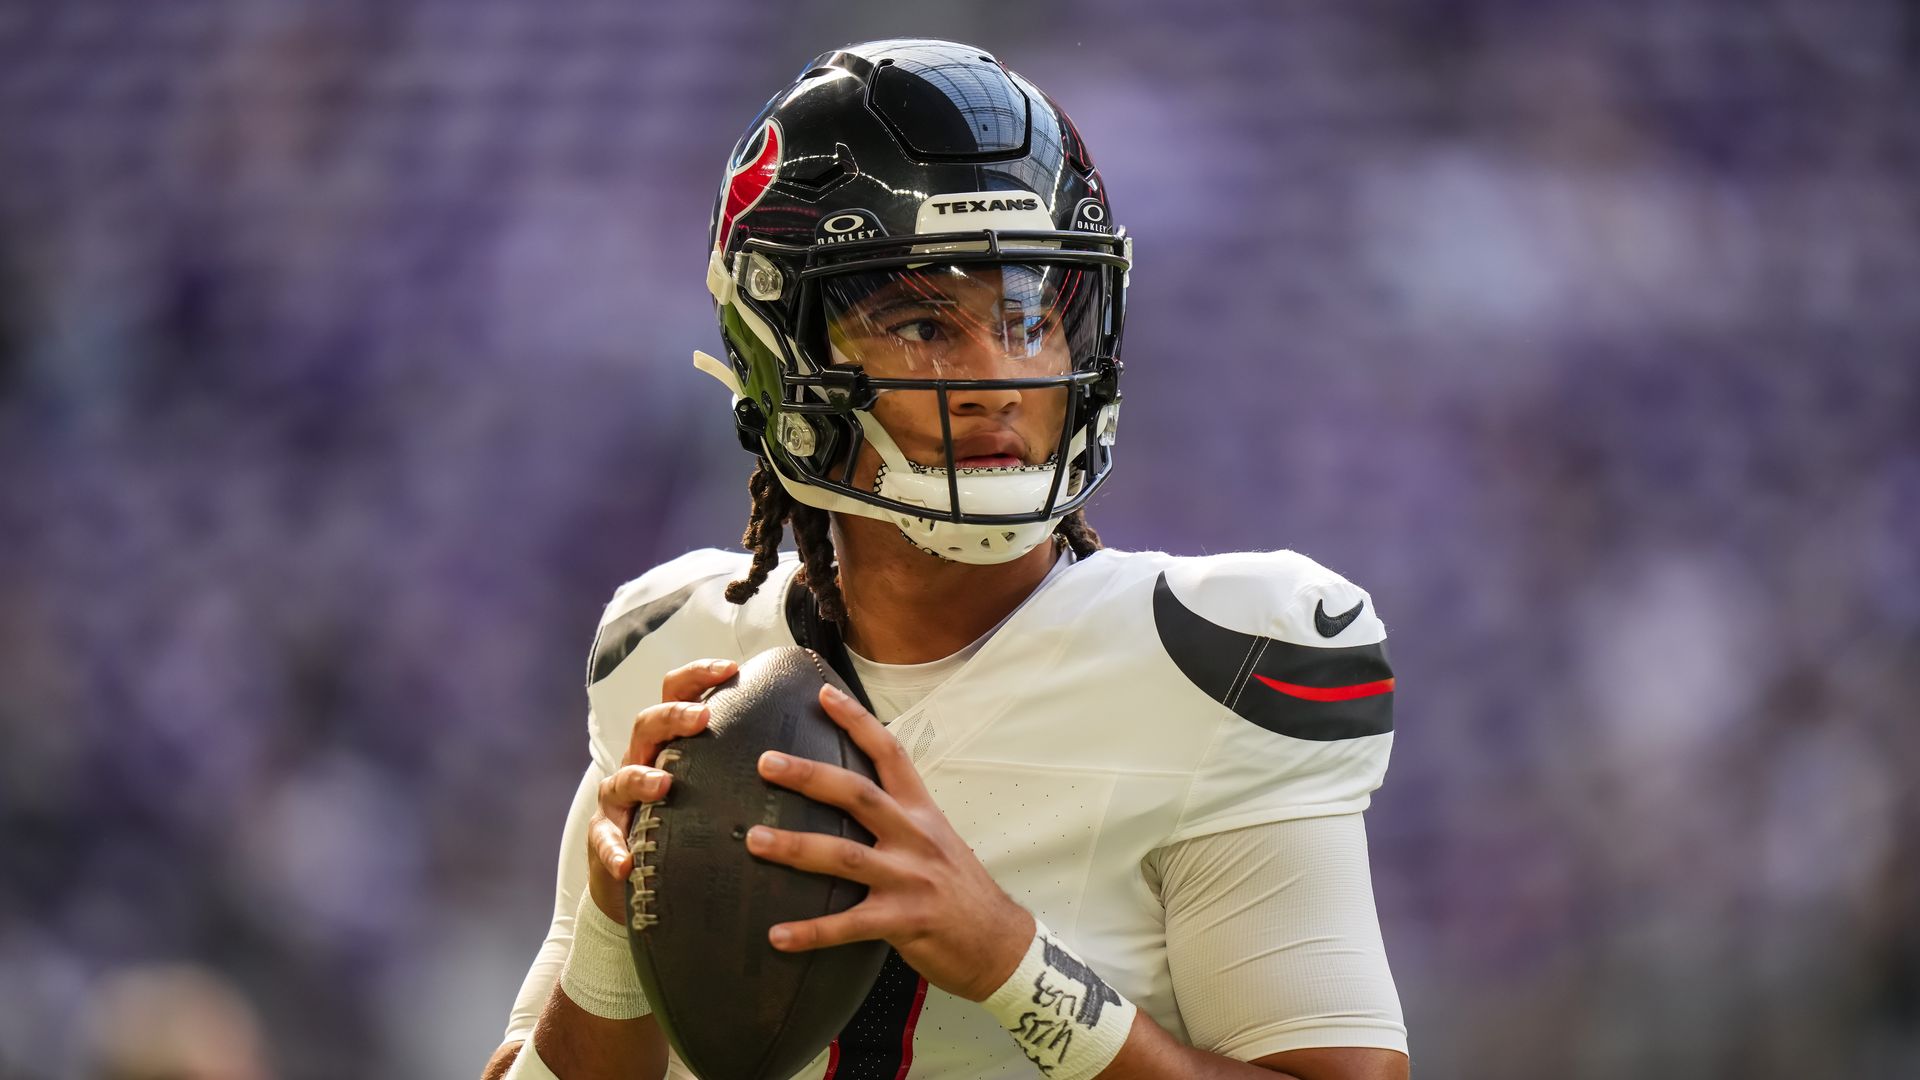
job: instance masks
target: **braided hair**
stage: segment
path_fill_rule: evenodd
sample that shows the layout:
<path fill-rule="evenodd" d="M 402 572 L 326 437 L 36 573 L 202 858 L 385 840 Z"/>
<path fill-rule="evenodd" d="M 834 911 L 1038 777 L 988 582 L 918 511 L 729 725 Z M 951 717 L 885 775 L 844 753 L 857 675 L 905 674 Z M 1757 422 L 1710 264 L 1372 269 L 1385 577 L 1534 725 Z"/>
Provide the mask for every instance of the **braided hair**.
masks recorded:
<path fill-rule="evenodd" d="M 786 525 L 791 524 L 802 567 L 798 576 L 814 594 L 821 616 L 844 630 L 847 619 L 845 602 L 839 586 L 830 526 L 830 512 L 793 500 L 765 458 L 759 458 L 749 483 L 753 509 L 741 543 L 754 555 L 748 577 L 730 582 L 724 595 L 733 604 L 743 604 L 755 594 L 777 564 Z M 1083 558 L 1102 548 L 1101 540 L 1080 509 L 1063 517 L 1053 534 L 1071 548 L 1076 557 Z"/>

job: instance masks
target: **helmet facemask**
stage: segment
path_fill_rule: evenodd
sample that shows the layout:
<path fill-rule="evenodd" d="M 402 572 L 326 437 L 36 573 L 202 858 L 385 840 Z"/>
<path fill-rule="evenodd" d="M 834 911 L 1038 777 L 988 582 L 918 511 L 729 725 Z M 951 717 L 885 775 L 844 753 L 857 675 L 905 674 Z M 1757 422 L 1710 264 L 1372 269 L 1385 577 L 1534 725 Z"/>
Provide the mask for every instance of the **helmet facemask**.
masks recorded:
<path fill-rule="evenodd" d="M 725 266 L 717 257 L 708 277 L 727 325 L 737 417 L 795 500 L 820 508 L 888 521 L 922 549 L 960 563 L 997 563 L 1017 558 L 1045 540 L 1062 518 L 1082 506 L 1110 471 L 1119 398 L 1117 357 L 1129 243 L 1120 233 L 984 230 L 859 241 L 812 249 L 749 239 Z M 861 448 L 870 445 L 879 464 L 871 478 L 861 474 Z"/>

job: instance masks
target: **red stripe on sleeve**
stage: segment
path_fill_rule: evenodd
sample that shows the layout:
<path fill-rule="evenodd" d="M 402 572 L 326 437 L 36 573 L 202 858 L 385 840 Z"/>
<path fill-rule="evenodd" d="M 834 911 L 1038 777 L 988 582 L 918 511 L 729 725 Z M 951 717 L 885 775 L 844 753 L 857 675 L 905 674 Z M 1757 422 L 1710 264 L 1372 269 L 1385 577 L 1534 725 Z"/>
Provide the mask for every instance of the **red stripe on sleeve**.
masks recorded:
<path fill-rule="evenodd" d="M 1342 687 L 1315 687 L 1285 682 L 1255 674 L 1255 678 L 1274 690 L 1300 699 L 1322 702 L 1335 702 L 1351 700 L 1393 692 L 1395 684 L 1394 678 Z"/>

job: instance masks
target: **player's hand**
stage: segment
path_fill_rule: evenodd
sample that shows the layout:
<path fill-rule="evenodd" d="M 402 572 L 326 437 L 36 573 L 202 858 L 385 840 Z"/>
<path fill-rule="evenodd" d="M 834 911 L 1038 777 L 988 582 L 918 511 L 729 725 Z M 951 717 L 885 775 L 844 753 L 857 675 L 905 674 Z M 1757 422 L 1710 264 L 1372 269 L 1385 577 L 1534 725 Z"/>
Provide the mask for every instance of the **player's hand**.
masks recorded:
<path fill-rule="evenodd" d="M 802 870 L 836 876 L 868 885 L 868 897 L 845 912 L 771 927 L 768 940 L 782 951 L 804 951 L 858 940 L 885 939 L 933 986 L 974 1001 L 984 1000 L 1012 974 L 1036 932 L 1033 917 L 1000 888 L 934 802 L 905 751 L 888 731 L 855 700 L 829 685 L 820 692 L 822 706 L 874 763 L 880 784 L 841 767 L 770 752 L 760 757 L 760 774 L 767 780 L 848 812 L 877 838 L 872 846 L 825 834 L 754 827 L 747 834 L 748 848 L 757 856 Z"/>
<path fill-rule="evenodd" d="M 672 775 L 653 766 L 661 748 L 670 740 L 694 735 L 708 726 L 708 709 L 698 699 L 706 691 L 736 674 L 739 664 L 730 660 L 700 660 L 673 670 L 664 678 L 661 703 L 638 712 L 620 768 L 599 783 L 598 808 L 587 829 L 587 859 L 589 866 L 589 886 L 596 905 L 614 921 L 626 923 L 624 886 L 634 862 L 625 842 L 633 809 L 642 802 L 658 801 L 667 793 Z"/>

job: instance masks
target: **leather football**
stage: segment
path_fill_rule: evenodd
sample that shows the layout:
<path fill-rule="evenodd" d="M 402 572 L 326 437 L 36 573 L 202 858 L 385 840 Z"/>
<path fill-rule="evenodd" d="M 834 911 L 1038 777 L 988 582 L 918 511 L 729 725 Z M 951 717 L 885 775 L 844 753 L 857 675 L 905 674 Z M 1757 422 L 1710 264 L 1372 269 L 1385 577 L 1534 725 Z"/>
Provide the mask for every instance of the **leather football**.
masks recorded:
<path fill-rule="evenodd" d="M 735 676 L 708 693 L 708 730 L 666 744 L 655 763 L 675 777 L 665 800 L 637 808 L 627 837 L 636 862 L 627 887 L 629 938 L 640 979 L 657 1021 L 680 1058 L 701 1080 L 788 1080 L 835 1038 L 865 998 L 888 952 L 884 941 L 859 942 L 810 952 L 781 953 L 768 944 L 771 926 L 843 911 L 864 899 L 866 886 L 761 860 L 746 850 L 745 833 L 755 824 L 788 830 L 827 833 L 871 844 L 873 837 L 847 813 L 761 779 L 756 762 L 767 749 L 833 764 L 878 780 L 871 762 L 817 702 L 823 683 L 848 688 L 818 655 L 805 648 L 783 646 L 745 660 Z"/>

